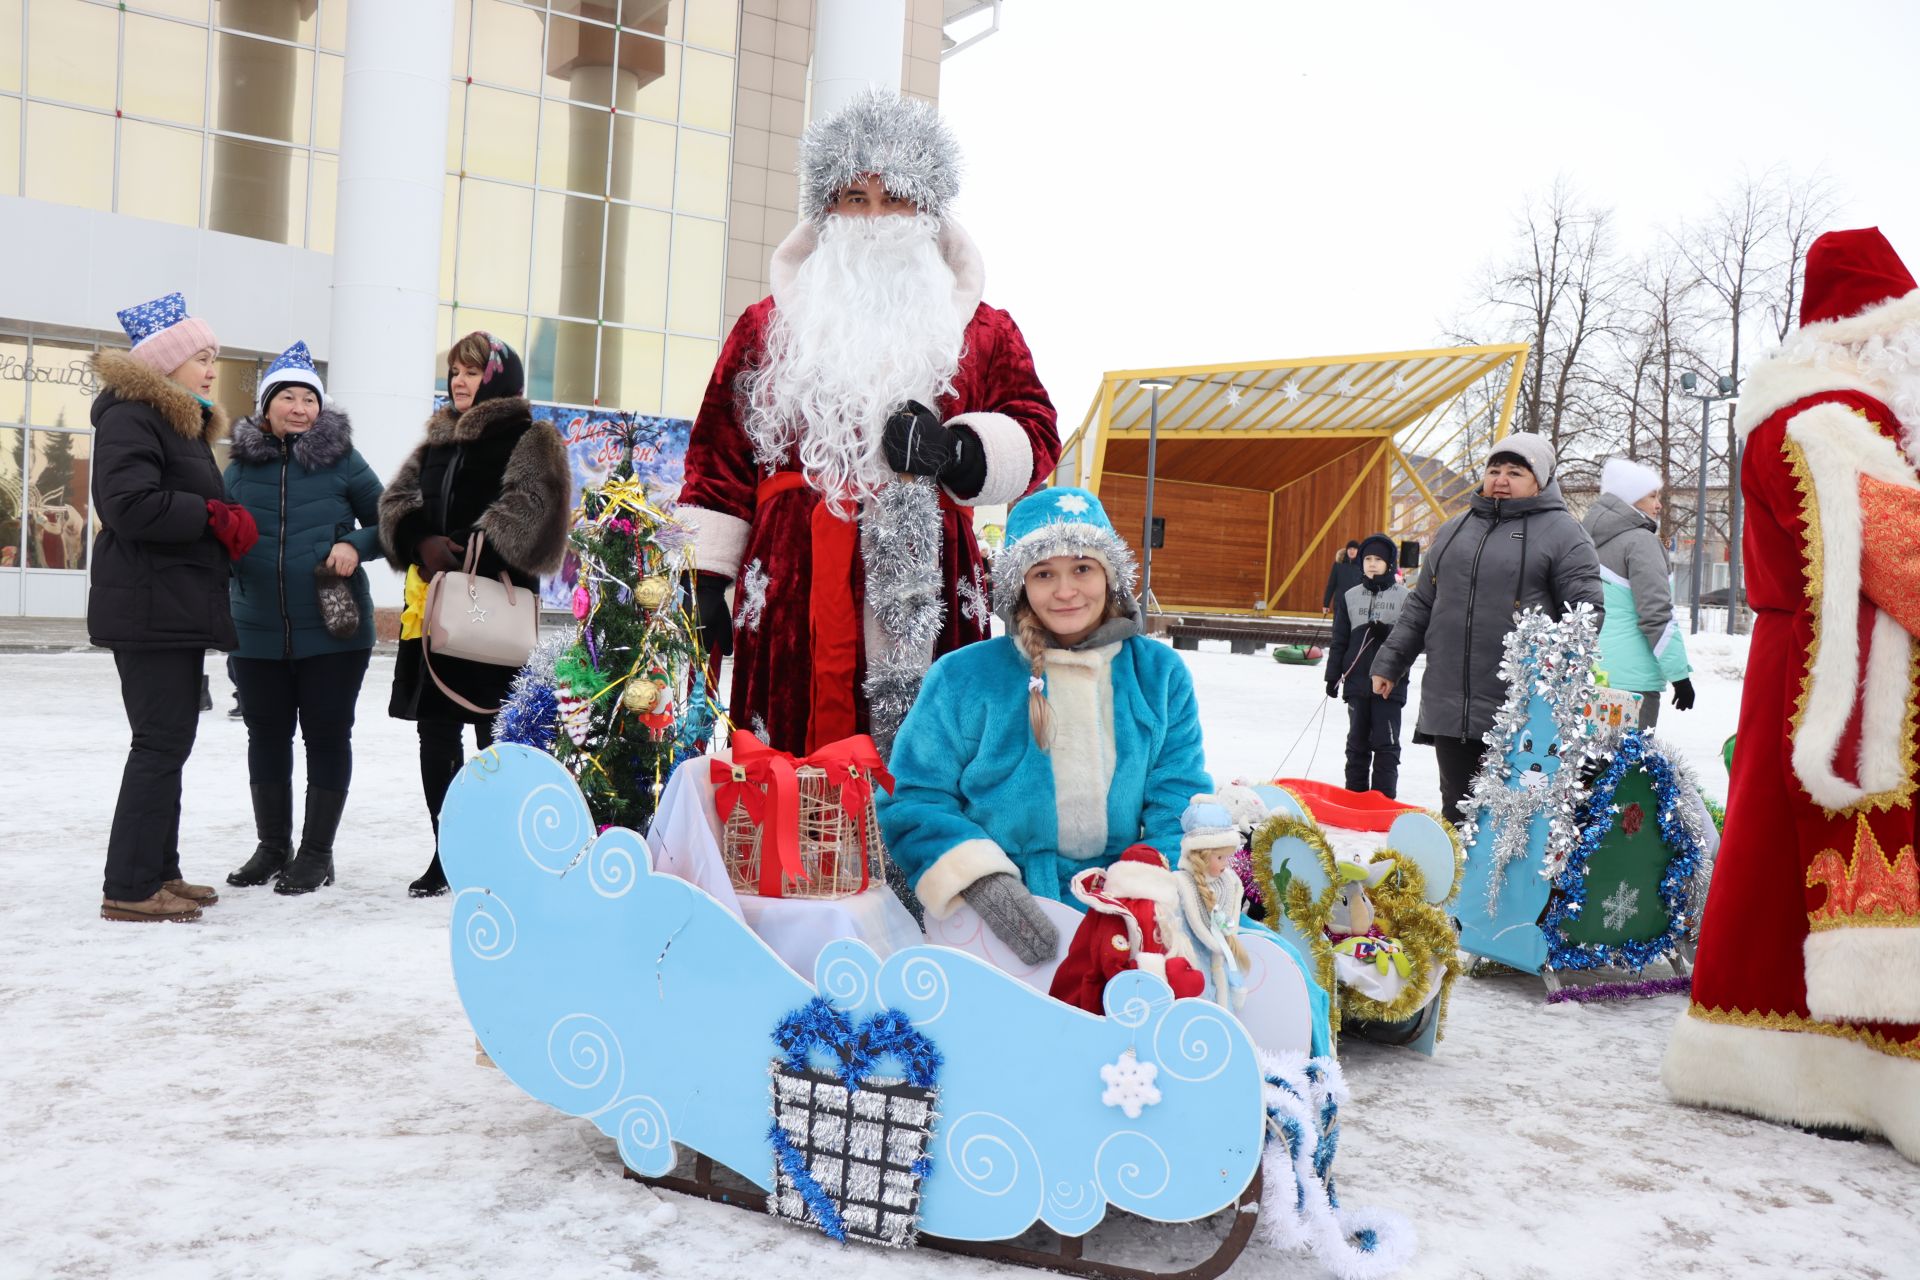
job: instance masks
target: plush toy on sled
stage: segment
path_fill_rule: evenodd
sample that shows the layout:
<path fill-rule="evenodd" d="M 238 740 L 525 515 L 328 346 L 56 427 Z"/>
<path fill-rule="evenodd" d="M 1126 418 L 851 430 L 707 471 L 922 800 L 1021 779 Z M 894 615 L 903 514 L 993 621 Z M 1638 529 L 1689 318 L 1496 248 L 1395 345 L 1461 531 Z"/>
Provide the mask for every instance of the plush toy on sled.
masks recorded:
<path fill-rule="evenodd" d="M 599 832 L 573 779 L 550 755 L 509 743 L 471 760 L 452 785 L 442 816 L 442 855 L 453 890 L 452 966 L 461 999 L 484 1051 L 524 1091 L 607 1134 L 634 1175 L 651 1185 L 762 1211 L 844 1243 L 935 1248 L 1098 1277 L 1218 1276 L 1255 1237 L 1280 1250 L 1307 1249 L 1345 1280 L 1392 1274 L 1411 1255 L 1411 1229 L 1396 1215 L 1340 1204 L 1331 1175 L 1343 1083 L 1332 1059 L 1261 1049 L 1261 1034 L 1213 999 L 1176 997 L 1163 978 L 1136 965 L 1105 981 L 1100 1014 L 1068 1006 L 980 956 L 923 941 L 888 950 L 845 935 L 826 943 L 803 974 L 725 901 L 735 888 L 719 852 L 726 830 L 718 788 L 751 781 L 702 758 L 687 762 L 668 782 L 650 840 L 617 826 Z M 1203 1223 L 1225 1233 L 1206 1260 L 1153 1272 L 1086 1255 L 1083 1242 L 1113 1211 L 1160 1223 Z M 789 915 L 848 911 L 852 898 L 771 898 Z M 711 871 L 686 875 L 687 843 L 710 845 Z M 852 858 L 861 825 L 857 814 L 837 849 Z M 1279 1029 L 1303 1043 L 1304 1026 Z"/>
<path fill-rule="evenodd" d="M 1582 998 L 1562 989 L 1560 974 L 1584 970 L 1621 970 L 1636 979 L 1656 960 L 1672 964 L 1674 978 L 1593 988 L 1595 994 L 1654 994 L 1687 986 L 1686 944 L 1697 926 L 1718 838 L 1703 797 L 1685 765 L 1637 727 L 1638 696 L 1602 688 L 1594 681 L 1595 625 L 1590 608 L 1576 605 L 1559 622 L 1534 609 L 1518 615 L 1502 668 L 1510 690 L 1486 739 L 1493 746 L 1466 802 L 1467 871 L 1458 910 L 1463 950 L 1518 970 L 1543 976 L 1552 998 Z"/>
<path fill-rule="evenodd" d="M 1257 787 L 1272 812 L 1254 831 L 1251 847 L 1252 878 L 1266 901 L 1281 908 L 1273 914 L 1274 927 L 1314 960 L 1317 980 L 1334 994 L 1333 1024 L 1385 1042 L 1411 1046 L 1431 1056 L 1441 1033 L 1448 993 L 1458 971 L 1457 940 L 1446 910 L 1460 889 L 1460 849 L 1448 827 L 1431 814 L 1416 810 L 1401 813 L 1387 829 L 1386 848 L 1365 852 L 1337 852 L 1303 800 L 1286 787 Z"/>

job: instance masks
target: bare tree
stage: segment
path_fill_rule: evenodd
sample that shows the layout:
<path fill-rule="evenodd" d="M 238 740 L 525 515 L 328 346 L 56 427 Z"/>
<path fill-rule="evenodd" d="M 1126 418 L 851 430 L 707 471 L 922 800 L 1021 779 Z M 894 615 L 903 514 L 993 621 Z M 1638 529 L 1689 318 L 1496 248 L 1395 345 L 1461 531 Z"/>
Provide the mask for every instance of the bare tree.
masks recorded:
<path fill-rule="evenodd" d="M 1777 340 L 1784 342 L 1796 328 L 1805 270 L 1806 254 L 1813 240 L 1826 229 L 1843 205 L 1831 180 L 1819 170 L 1804 179 L 1785 174 L 1777 181 L 1776 198 L 1780 206 L 1776 252 L 1766 310 Z"/>

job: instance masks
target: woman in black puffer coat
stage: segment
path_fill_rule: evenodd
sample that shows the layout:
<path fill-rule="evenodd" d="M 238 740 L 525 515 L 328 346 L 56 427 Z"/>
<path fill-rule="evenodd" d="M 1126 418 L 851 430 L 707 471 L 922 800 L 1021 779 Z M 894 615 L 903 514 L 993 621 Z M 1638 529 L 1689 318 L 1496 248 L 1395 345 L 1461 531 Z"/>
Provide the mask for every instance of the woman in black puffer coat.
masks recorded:
<path fill-rule="evenodd" d="M 257 534 L 244 510 L 229 505 L 210 443 L 226 431 L 225 415 L 209 401 L 220 346 L 206 322 L 188 315 L 178 293 L 120 312 L 121 323 L 134 343 L 131 353 L 101 350 L 92 359 L 103 388 L 92 406 L 94 508 L 100 525 L 92 555 L 87 614 L 90 641 L 113 652 L 132 738 L 108 840 L 101 915 L 106 919 L 137 922 L 194 920 L 219 897 L 212 887 L 183 880 L 179 836 L 182 773 L 196 737 L 204 653 L 237 646 L 227 595 L 231 560 L 245 553 Z"/>
<path fill-rule="evenodd" d="M 436 657 L 429 672 L 419 629 L 419 611 L 433 574 L 461 569 L 470 537 L 485 534 L 478 572 L 488 578 L 504 572 L 515 585 L 538 592 L 540 575 L 556 571 L 565 555 L 570 514 L 570 469 L 564 442 L 552 425 L 532 421 L 520 357 L 494 336 L 479 331 L 462 338 L 448 354 L 449 405 L 427 421 L 426 438 L 397 472 L 380 501 L 380 533 L 390 561 L 408 576 L 405 613 L 389 714 L 417 722 L 423 791 L 436 835 L 436 850 L 427 871 L 408 887 L 412 897 L 436 896 L 447 889 L 437 847 L 440 806 L 463 761 L 462 725 L 473 724 L 478 749 L 491 745 L 491 715 L 504 699 L 515 671 L 505 667 Z M 443 683 L 477 711 L 446 695 L 438 684 Z"/>

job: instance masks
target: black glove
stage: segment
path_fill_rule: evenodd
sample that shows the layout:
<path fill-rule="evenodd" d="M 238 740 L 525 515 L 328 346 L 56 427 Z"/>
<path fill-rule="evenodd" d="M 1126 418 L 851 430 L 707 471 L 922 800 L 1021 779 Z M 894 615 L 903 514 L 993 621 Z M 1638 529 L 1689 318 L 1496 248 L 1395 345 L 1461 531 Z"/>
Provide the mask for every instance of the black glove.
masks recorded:
<path fill-rule="evenodd" d="M 450 573 L 464 568 L 465 547 L 442 535 L 429 535 L 420 539 L 417 548 L 418 561 L 429 579 L 436 574 L 444 572 Z"/>
<path fill-rule="evenodd" d="M 1690 678 L 1684 678 L 1674 682 L 1672 704 L 1677 711 L 1688 711 L 1692 709 L 1695 703 L 1695 692 Z"/>
<path fill-rule="evenodd" d="M 961 897 L 982 919 L 995 936 L 1008 946 L 1024 964 L 1037 965 L 1052 959 L 1058 949 L 1059 930 L 1038 906 L 1032 893 L 1012 874 L 995 873 L 980 878 L 961 890 Z"/>
<path fill-rule="evenodd" d="M 934 411 L 916 401 L 909 401 L 890 417 L 883 435 L 883 448 L 891 471 L 912 475 L 934 477 L 963 499 L 978 495 L 986 479 L 986 457 L 978 438 L 969 428 L 944 426 Z"/>
<path fill-rule="evenodd" d="M 1330 680 L 1326 686 L 1328 699 L 1337 699 L 1339 696 L 1339 689 L 1337 681 Z"/>
<path fill-rule="evenodd" d="M 698 575 L 696 586 L 696 613 L 701 646 L 708 655 L 727 656 L 731 654 L 733 634 L 731 613 L 724 595 L 730 579 L 716 573 L 702 572 Z"/>

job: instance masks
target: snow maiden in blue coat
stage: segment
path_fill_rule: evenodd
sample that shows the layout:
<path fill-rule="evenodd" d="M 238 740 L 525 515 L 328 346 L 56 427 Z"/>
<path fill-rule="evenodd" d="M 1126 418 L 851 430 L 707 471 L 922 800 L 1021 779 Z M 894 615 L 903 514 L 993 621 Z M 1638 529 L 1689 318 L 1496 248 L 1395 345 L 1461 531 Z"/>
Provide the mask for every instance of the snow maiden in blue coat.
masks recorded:
<path fill-rule="evenodd" d="M 890 765 L 897 787 L 878 809 L 890 851 L 929 913 L 946 919 L 963 899 L 1018 956 L 1032 964 L 1055 954 L 1058 933 L 1033 901 L 1034 895 L 1070 902 L 1069 883 L 1076 871 L 1110 865 L 1130 844 L 1150 842 L 1174 864 L 1179 856 L 1182 812 L 1194 795 L 1211 791 L 1193 685 L 1183 661 L 1172 649 L 1140 635 L 1132 556 L 1093 494 L 1077 488 L 1050 488 L 1024 499 L 1010 512 L 1005 545 L 994 561 L 994 604 L 1011 634 L 964 647 L 936 661 L 895 741 Z"/>

